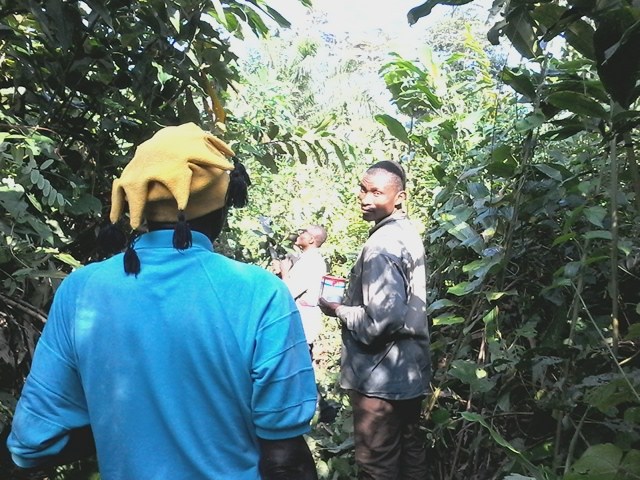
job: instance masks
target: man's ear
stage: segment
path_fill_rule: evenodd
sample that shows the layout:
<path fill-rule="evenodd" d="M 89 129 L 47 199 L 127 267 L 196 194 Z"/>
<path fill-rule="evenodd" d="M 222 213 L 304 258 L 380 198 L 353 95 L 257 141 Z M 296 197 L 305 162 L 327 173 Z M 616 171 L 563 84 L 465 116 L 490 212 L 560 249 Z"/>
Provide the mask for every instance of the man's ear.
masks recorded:
<path fill-rule="evenodd" d="M 407 199 L 407 194 L 405 190 L 401 190 L 396 194 L 395 205 L 396 207 L 400 207 L 404 201 L 405 202 Z"/>

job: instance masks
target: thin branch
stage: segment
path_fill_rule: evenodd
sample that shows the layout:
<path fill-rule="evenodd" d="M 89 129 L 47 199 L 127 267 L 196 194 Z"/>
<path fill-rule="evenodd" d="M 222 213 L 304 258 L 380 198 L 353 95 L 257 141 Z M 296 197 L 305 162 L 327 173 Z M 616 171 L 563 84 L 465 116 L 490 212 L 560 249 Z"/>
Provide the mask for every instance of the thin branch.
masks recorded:
<path fill-rule="evenodd" d="M 619 338 L 619 313 L 618 294 L 619 290 L 618 277 L 618 238 L 619 234 L 618 215 L 618 203 L 617 199 L 618 193 L 618 169 L 617 148 L 616 137 L 611 140 L 609 158 L 610 156 L 611 180 L 610 194 L 611 210 L 611 235 L 612 239 L 611 244 L 610 260 L 611 280 L 610 284 L 611 310 L 612 346 L 613 354 L 617 359 Z"/>

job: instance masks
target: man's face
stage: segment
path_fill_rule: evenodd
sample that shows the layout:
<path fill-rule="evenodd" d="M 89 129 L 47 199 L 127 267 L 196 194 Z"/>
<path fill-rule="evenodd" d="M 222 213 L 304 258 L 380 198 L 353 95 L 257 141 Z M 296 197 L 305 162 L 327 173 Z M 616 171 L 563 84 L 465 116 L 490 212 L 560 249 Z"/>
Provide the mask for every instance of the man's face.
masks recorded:
<path fill-rule="evenodd" d="M 295 245 L 303 249 L 309 245 L 313 240 L 313 236 L 309 233 L 307 229 L 305 229 L 300 231 L 295 241 Z"/>
<path fill-rule="evenodd" d="M 396 205 L 400 205 L 404 201 L 406 194 L 399 184 L 399 180 L 392 174 L 383 170 L 371 170 L 364 175 L 360 183 L 360 190 L 358 196 L 360 203 L 363 220 L 378 222 L 391 214 L 395 211 Z"/>

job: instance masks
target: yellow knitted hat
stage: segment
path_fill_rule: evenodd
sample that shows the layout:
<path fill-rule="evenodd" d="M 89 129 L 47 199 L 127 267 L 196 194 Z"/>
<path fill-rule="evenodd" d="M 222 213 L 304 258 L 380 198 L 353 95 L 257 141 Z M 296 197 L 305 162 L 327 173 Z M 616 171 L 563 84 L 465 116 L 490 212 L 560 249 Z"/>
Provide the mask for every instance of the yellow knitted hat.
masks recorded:
<path fill-rule="evenodd" d="M 229 173 L 235 166 L 227 159 L 235 154 L 227 144 L 192 123 L 188 123 L 178 126 L 166 127 L 160 130 L 151 138 L 137 147 L 134 157 L 124 169 L 120 177 L 113 182 L 110 218 L 112 223 L 116 223 L 122 214 L 126 203 L 128 203 L 131 228 L 138 229 L 143 219 L 161 222 L 175 222 L 179 212 L 183 211 L 186 219 L 196 218 L 223 207 L 229 184 Z"/>

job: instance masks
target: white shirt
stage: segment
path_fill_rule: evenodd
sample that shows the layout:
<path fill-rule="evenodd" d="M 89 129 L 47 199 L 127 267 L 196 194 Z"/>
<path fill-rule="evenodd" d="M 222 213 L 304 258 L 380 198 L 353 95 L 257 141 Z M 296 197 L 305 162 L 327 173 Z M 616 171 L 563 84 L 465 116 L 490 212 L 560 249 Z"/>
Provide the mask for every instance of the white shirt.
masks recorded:
<path fill-rule="evenodd" d="M 322 277 L 327 274 L 327 269 L 326 264 L 318 248 L 312 248 L 302 253 L 297 262 L 295 262 L 289 271 L 287 276 L 284 280 L 296 302 L 299 309 L 306 338 L 308 344 L 312 344 L 319 334 L 322 328 L 322 319 L 321 312 L 318 306 L 318 299 L 321 289 Z"/>

